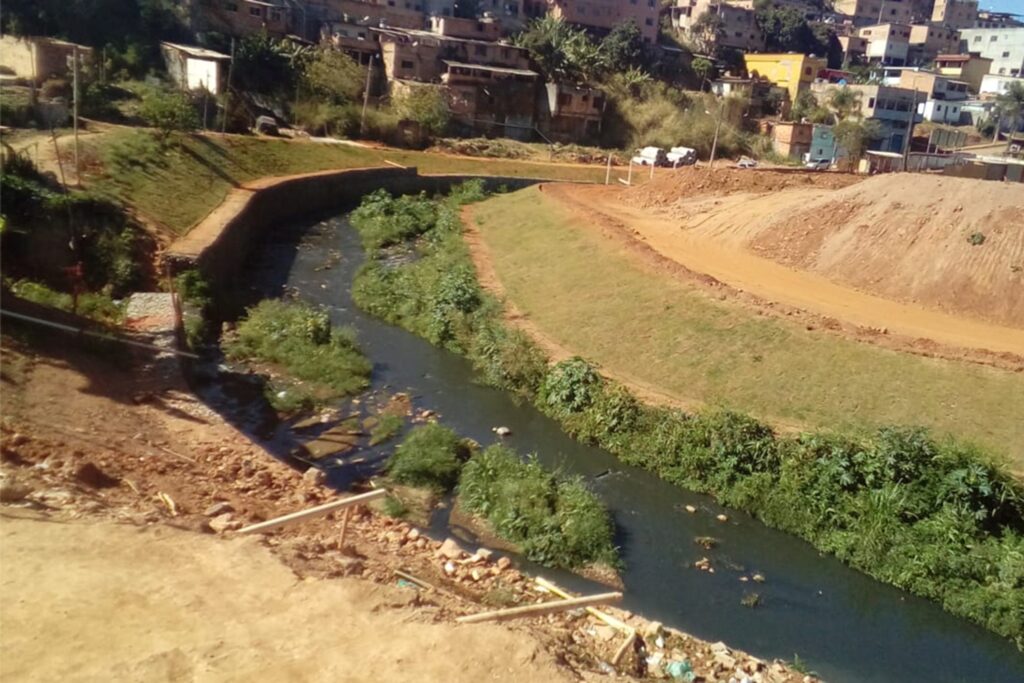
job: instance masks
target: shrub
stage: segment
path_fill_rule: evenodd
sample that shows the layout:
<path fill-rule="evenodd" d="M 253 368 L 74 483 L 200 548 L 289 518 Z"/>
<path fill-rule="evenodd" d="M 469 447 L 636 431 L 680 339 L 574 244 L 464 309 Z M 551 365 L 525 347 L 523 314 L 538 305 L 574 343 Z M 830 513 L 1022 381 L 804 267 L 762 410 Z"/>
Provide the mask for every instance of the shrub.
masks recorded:
<path fill-rule="evenodd" d="M 557 364 L 548 372 L 541 386 L 540 396 L 543 406 L 556 415 L 564 415 L 579 412 L 590 406 L 602 381 L 593 367 L 580 357 L 575 357 Z"/>
<path fill-rule="evenodd" d="M 487 320 L 481 323 L 470 345 L 469 354 L 475 368 L 485 383 L 531 398 L 535 396 L 547 372 L 547 362 L 542 351 L 520 330 L 510 330 L 499 323 Z"/>
<path fill-rule="evenodd" d="M 305 384 L 270 382 L 268 398 L 275 407 L 288 411 L 311 406 L 326 400 L 356 393 L 368 387 L 371 365 L 359 351 L 352 331 L 331 327 L 327 312 L 305 304 L 278 300 L 264 300 L 248 311 L 246 316 L 239 324 L 235 335 L 223 342 L 225 351 L 229 358 L 272 364 L 279 367 L 292 379 Z"/>
<path fill-rule="evenodd" d="M 149 125 L 156 129 L 158 139 L 164 143 L 172 133 L 193 131 L 199 127 L 199 119 L 194 106 L 190 99 L 182 93 L 153 90 L 144 97 L 140 112 L 142 116 Z"/>
<path fill-rule="evenodd" d="M 115 302 L 108 294 L 86 292 L 79 295 L 76 310 L 77 314 L 106 324 L 117 325 L 122 322 L 125 310 L 125 302 Z M 73 311 L 73 298 L 71 294 L 57 291 L 42 283 L 23 279 L 15 282 L 10 286 L 12 293 L 19 297 L 38 304 L 66 311 Z"/>
<path fill-rule="evenodd" d="M 350 220 L 361 236 L 364 247 L 371 251 L 399 243 L 428 231 L 434 227 L 437 219 L 437 208 L 436 203 L 428 199 L 425 193 L 393 197 L 383 188 L 364 197 L 360 206 L 351 215 Z"/>
<path fill-rule="evenodd" d="M 520 546 L 526 557 L 546 565 L 572 568 L 598 562 L 616 565 L 617 553 L 613 543 L 613 526 L 609 515 L 595 495 L 578 478 L 563 480 L 545 471 L 533 456 L 524 463 L 509 447 L 494 445 L 472 457 L 464 467 L 459 489 L 460 501 L 472 512 L 485 519 L 498 535 Z"/>
<path fill-rule="evenodd" d="M 973 232 L 968 236 L 967 241 L 973 246 L 979 246 L 985 243 L 986 238 L 984 234 L 980 232 Z"/>
<path fill-rule="evenodd" d="M 414 486 L 428 487 L 437 491 L 450 491 L 458 482 L 465 449 L 453 431 L 436 423 L 431 423 L 412 430 L 390 458 L 388 465 L 389 475 L 397 482 Z"/>

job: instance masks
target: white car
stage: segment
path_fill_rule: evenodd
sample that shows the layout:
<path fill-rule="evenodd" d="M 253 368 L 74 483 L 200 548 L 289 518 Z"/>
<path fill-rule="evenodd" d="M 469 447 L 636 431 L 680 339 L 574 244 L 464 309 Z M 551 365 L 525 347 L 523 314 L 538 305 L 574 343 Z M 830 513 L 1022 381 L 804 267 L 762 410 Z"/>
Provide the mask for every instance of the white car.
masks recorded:
<path fill-rule="evenodd" d="M 667 162 L 674 168 L 681 166 L 696 164 L 697 159 L 697 153 L 695 149 L 684 147 L 672 147 L 667 155 Z"/>
<path fill-rule="evenodd" d="M 757 167 L 758 163 L 757 161 L 751 158 L 746 156 L 742 156 L 736 165 L 736 168 L 746 169 L 747 168 L 753 168 Z"/>
<path fill-rule="evenodd" d="M 820 159 L 806 162 L 804 169 L 816 171 L 827 171 L 831 166 L 831 160 L 827 159 Z"/>

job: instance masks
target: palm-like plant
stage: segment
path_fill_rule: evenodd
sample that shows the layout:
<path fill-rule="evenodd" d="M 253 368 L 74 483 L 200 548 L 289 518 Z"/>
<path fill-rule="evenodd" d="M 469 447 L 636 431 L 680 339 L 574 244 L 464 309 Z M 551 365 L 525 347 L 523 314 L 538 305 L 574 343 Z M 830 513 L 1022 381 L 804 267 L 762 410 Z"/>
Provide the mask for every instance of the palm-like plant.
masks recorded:
<path fill-rule="evenodd" d="M 843 87 L 830 89 L 826 102 L 826 105 L 835 117 L 837 123 L 845 120 L 849 118 L 861 118 L 861 110 L 862 92 L 858 90 L 854 90 L 844 85 Z"/>
<path fill-rule="evenodd" d="M 996 123 L 993 142 L 997 141 L 1001 126 L 1004 121 L 1008 123 L 1011 135 L 1008 141 L 1008 149 L 1012 139 L 1012 133 L 1017 131 L 1024 117 L 1024 84 L 1017 82 L 1011 82 L 1006 91 L 998 96 L 993 111 Z"/>

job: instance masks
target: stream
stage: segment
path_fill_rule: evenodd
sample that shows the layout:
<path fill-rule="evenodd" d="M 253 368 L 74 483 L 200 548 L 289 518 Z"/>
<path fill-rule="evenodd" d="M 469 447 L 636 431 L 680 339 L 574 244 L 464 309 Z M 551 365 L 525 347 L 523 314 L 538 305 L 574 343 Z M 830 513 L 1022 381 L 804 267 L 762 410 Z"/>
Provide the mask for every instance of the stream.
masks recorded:
<path fill-rule="evenodd" d="M 226 307 L 238 314 L 242 306 L 289 290 L 308 302 L 328 306 L 335 324 L 355 327 L 361 348 L 373 362 L 372 390 L 407 391 L 417 408 L 437 411 L 445 425 L 486 445 L 497 439 L 491 429 L 502 424 L 513 431 L 504 442 L 522 454 L 536 453 L 545 466 L 584 476 L 614 515 L 623 564 L 624 607 L 709 641 L 719 640 L 764 659 L 798 657 L 810 669 L 831 683 L 946 682 L 1024 682 L 1024 656 L 1007 640 L 945 612 L 939 606 L 876 581 L 819 552 L 802 540 L 773 530 L 737 511 L 722 508 L 710 498 L 680 489 L 643 470 L 624 466 L 608 452 L 573 441 L 554 421 L 502 391 L 476 384 L 470 362 L 407 332 L 363 314 L 351 303 L 350 286 L 364 255 L 358 237 L 343 215 L 323 220 L 304 220 L 277 231 L 250 258 L 245 286 Z M 216 380 L 197 383 L 197 391 L 229 421 L 262 438 L 271 451 L 283 456 L 294 444 L 295 437 L 286 426 L 275 425 L 259 395 L 225 389 L 233 383 L 223 364 Z M 594 591 L 595 585 L 571 573 L 534 569 L 573 590 Z M 377 467 L 394 442 L 358 452 L 364 469 Z M 740 605 L 741 598 L 755 590 L 763 601 L 757 609 Z M 698 535 L 719 538 L 718 546 L 708 551 L 693 542 Z M 330 481 L 343 486 L 354 474 L 342 466 Z M 716 573 L 695 570 L 693 562 L 708 557 Z M 341 260 L 324 270 L 329 250 L 340 251 Z M 757 572 L 767 579 L 762 584 L 738 580 Z M 439 536 L 448 533 L 443 515 L 435 526 Z M 697 507 L 695 515 L 685 512 L 686 504 Z M 715 520 L 723 512 L 728 522 Z"/>

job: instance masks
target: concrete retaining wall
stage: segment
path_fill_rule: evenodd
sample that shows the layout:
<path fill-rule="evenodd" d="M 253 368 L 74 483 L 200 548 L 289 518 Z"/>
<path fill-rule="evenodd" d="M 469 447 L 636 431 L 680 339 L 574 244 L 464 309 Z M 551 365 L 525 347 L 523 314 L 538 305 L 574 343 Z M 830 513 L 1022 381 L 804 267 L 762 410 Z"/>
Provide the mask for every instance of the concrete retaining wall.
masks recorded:
<path fill-rule="evenodd" d="M 464 175 L 420 175 L 415 168 L 372 168 L 332 171 L 258 181 L 232 191 L 224 202 L 186 235 L 171 246 L 163 257 L 167 266 L 175 273 L 190 267 L 198 267 L 215 289 L 229 287 L 240 278 L 242 268 L 252 249 L 274 228 L 306 217 L 355 207 L 363 195 L 383 187 L 396 195 L 424 191 L 430 194 L 447 192 L 452 186 L 469 179 L 481 178 L 489 191 L 504 186 L 510 189 L 520 189 L 543 181 L 531 178 Z"/>

